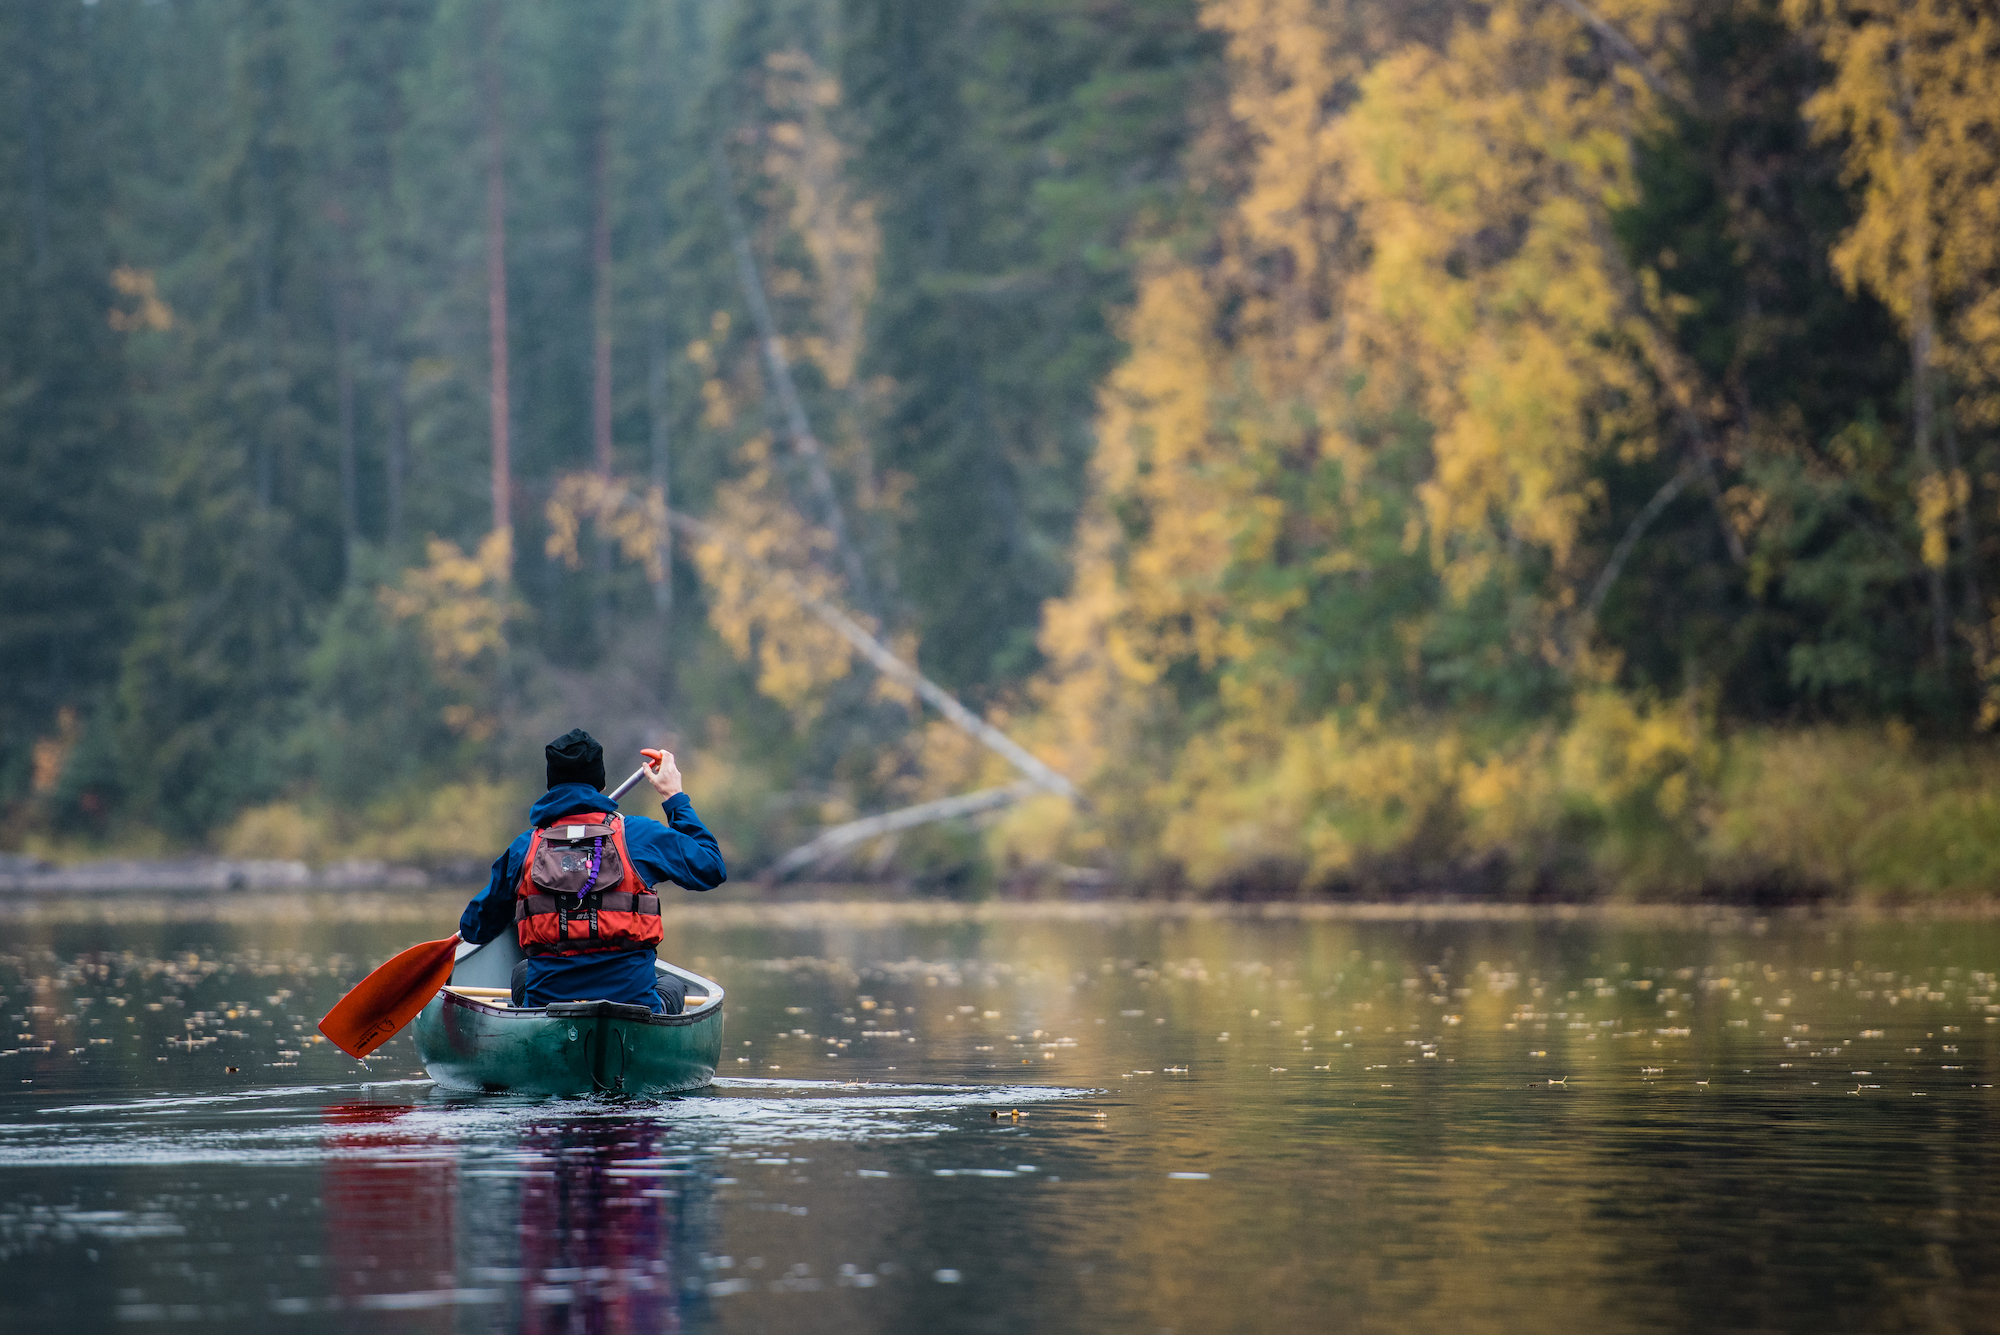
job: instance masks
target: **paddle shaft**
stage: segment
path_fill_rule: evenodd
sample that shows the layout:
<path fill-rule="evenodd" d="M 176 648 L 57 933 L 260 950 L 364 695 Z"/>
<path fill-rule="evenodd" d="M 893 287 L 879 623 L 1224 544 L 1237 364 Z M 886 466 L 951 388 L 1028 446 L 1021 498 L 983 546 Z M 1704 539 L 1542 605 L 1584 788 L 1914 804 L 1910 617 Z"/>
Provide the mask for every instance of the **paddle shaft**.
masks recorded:
<path fill-rule="evenodd" d="M 643 766 L 630 776 L 606 796 L 615 803 L 646 777 L 647 769 Z"/>

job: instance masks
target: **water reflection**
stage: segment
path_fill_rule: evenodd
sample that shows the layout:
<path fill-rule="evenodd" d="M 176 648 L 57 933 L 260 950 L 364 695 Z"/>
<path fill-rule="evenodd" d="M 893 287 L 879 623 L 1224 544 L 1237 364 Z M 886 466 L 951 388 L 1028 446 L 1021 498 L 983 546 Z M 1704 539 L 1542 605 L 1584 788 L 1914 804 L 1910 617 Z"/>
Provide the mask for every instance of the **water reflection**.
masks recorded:
<path fill-rule="evenodd" d="M 442 1096 L 392 1055 L 368 1076 L 293 1037 L 333 975 L 300 976 L 273 942 L 110 948 L 104 936 L 17 942 L 0 962 L 17 1086 L 0 1088 L 0 1327 L 370 1330 L 1479 1329 L 1979 1329 L 2000 1296 L 2000 926 L 1911 922 L 1312 922 L 1130 913 L 1125 918 L 751 925 L 680 943 L 731 983 L 730 1077 L 703 1096 L 655 1103 Z"/>
<path fill-rule="evenodd" d="M 424 1134 L 397 1127 L 413 1107 L 372 1101 L 345 1101 L 325 1108 L 327 1159 L 322 1173 L 321 1196 L 325 1222 L 325 1264 L 333 1291 L 325 1305 L 334 1310 L 390 1313 L 394 1330 L 446 1332 L 453 1328 L 451 1308 L 459 1298 L 455 1249 L 456 1162 L 449 1147 Z M 278 1310 L 310 1308 L 310 1300 L 278 1300 Z"/>
<path fill-rule="evenodd" d="M 532 1335 L 557 1331 L 609 1335 L 678 1330 L 682 1327 L 675 1243 L 685 1241 L 680 1223 L 696 1173 L 693 1155 L 668 1153 L 659 1129 L 649 1123 L 614 1119 L 551 1123 L 532 1129 L 523 1148 L 542 1155 L 548 1170 L 523 1177 L 520 1189 L 520 1263 L 524 1316 L 517 1328 Z"/>
<path fill-rule="evenodd" d="M 328 1105 L 322 1186 L 329 1293 L 324 1300 L 279 1300 L 273 1310 L 300 1314 L 313 1310 L 380 1313 L 393 1330 L 448 1331 L 463 1322 L 458 1309 L 485 1309 L 495 1329 L 587 1335 L 629 1335 L 682 1329 L 688 1204 L 700 1200 L 703 1171 L 648 1107 L 625 1116 L 615 1109 L 534 1118 L 514 1138 L 469 1147 L 444 1138 L 433 1107 L 353 1099 Z"/>

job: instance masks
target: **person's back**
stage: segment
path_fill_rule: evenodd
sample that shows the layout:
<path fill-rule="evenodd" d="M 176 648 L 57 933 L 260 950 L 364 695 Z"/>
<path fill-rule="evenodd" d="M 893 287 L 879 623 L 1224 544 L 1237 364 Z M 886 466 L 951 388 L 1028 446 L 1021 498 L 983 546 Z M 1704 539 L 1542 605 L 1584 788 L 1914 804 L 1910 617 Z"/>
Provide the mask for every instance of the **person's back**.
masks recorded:
<path fill-rule="evenodd" d="M 671 752 L 646 767 L 646 779 L 663 800 L 664 823 L 641 817 L 623 817 L 603 791 L 605 775 L 602 747 L 583 730 L 573 730 L 546 747 L 548 790 L 531 808 L 530 825 L 494 863 L 488 886 L 468 904 L 460 922 L 460 939 L 480 944 L 514 930 L 526 956 L 514 970 L 512 999 L 516 1006 L 540 1006 L 552 1001 L 609 1000 L 680 1012 L 686 986 L 658 974 L 654 961 L 661 936 L 657 884 L 666 880 L 702 892 L 725 882 L 726 870 L 716 841 L 692 809 Z"/>

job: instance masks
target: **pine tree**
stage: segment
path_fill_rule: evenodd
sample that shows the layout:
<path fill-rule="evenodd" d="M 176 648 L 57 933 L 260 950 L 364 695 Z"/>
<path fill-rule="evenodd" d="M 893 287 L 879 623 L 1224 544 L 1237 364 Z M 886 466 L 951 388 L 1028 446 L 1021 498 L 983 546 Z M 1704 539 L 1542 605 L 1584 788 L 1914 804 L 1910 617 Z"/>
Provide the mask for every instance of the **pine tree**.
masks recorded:
<path fill-rule="evenodd" d="M 191 250 L 164 271 L 163 287 L 186 328 L 154 363 L 147 410 L 154 436 L 164 444 L 143 545 L 145 609 L 126 651 L 121 689 L 128 753 L 149 756 L 146 808 L 175 829 L 199 831 L 275 779 L 277 741 L 316 603 L 329 598 L 343 578 L 334 411 L 327 400 L 335 379 L 322 240 L 308 193 L 303 100 L 290 17 L 278 0 L 240 0 L 182 19 L 191 38 L 214 37 L 207 25 L 227 26 L 237 40 L 216 45 L 212 133 L 199 136 L 202 230 Z"/>
<path fill-rule="evenodd" d="M 1020 678 L 1034 663 L 1033 626 L 1042 600 L 1060 589 L 1083 485 L 1097 385 L 1117 356 L 1114 313 L 1132 299 L 1133 241 L 1169 228 L 1183 202 L 1181 155 L 1218 69 L 1216 38 L 1201 28 L 1190 0 L 1155 0 L 1103 11 L 1023 0 L 989 3 L 852 0 L 845 8 L 841 78 L 866 127 L 858 171 L 879 200 L 883 274 L 863 374 L 887 376 L 897 395 L 878 454 L 884 471 L 909 478 L 910 515 L 900 534 L 902 586 L 940 679 L 971 689 Z"/>
<path fill-rule="evenodd" d="M 23 794 L 36 782 L 29 765 L 32 741 L 46 734 L 62 742 L 59 714 L 100 710 L 134 614 L 132 568 L 138 543 L 133 500 L 144 439 L 129 398 L 126 348 L 167 338 L 173 314 L 158 301 L 155 276 L 116 244 L 117 171 L 127 164 L 115 145 L 127 107 L 114 94 L 125 69 L 115 32 L 105 33 L 102 17 L 79 5 L 33 0 L 0 11 L 0 46 L 13 54 L 0 73 L 0 87 L 14 132 L 0 136 L 0 263 L 11 279 L 0 286 L 0 471 L 9 480 L 0 502 L 0 670 L 8 683 L 0 715 L 0 804 Z M 132 297 L 113 284 L 121 272 Z"/>

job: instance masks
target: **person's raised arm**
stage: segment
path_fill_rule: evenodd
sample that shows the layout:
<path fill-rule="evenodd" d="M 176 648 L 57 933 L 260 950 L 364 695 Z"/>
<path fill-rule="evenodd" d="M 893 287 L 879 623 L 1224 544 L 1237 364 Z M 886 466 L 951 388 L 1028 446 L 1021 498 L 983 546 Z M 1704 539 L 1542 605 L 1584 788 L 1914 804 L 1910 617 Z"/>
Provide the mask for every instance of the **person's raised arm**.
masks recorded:
<path fill-rule="evenodd" d="M 717 841 L 700 819 L 682 787 L 682 779 L 672 752 L 648 749 L 640 753 L 650 761 L 645 768 L 646 779 L 663 800 L 665 827 L 649 822 L 650 828 L 634 826 L 629 835 L 634 857 L 648 862 L 656 880 L 668 879 L 690 890 L 705 891 L 725 883 L 728 874 Z"/>

